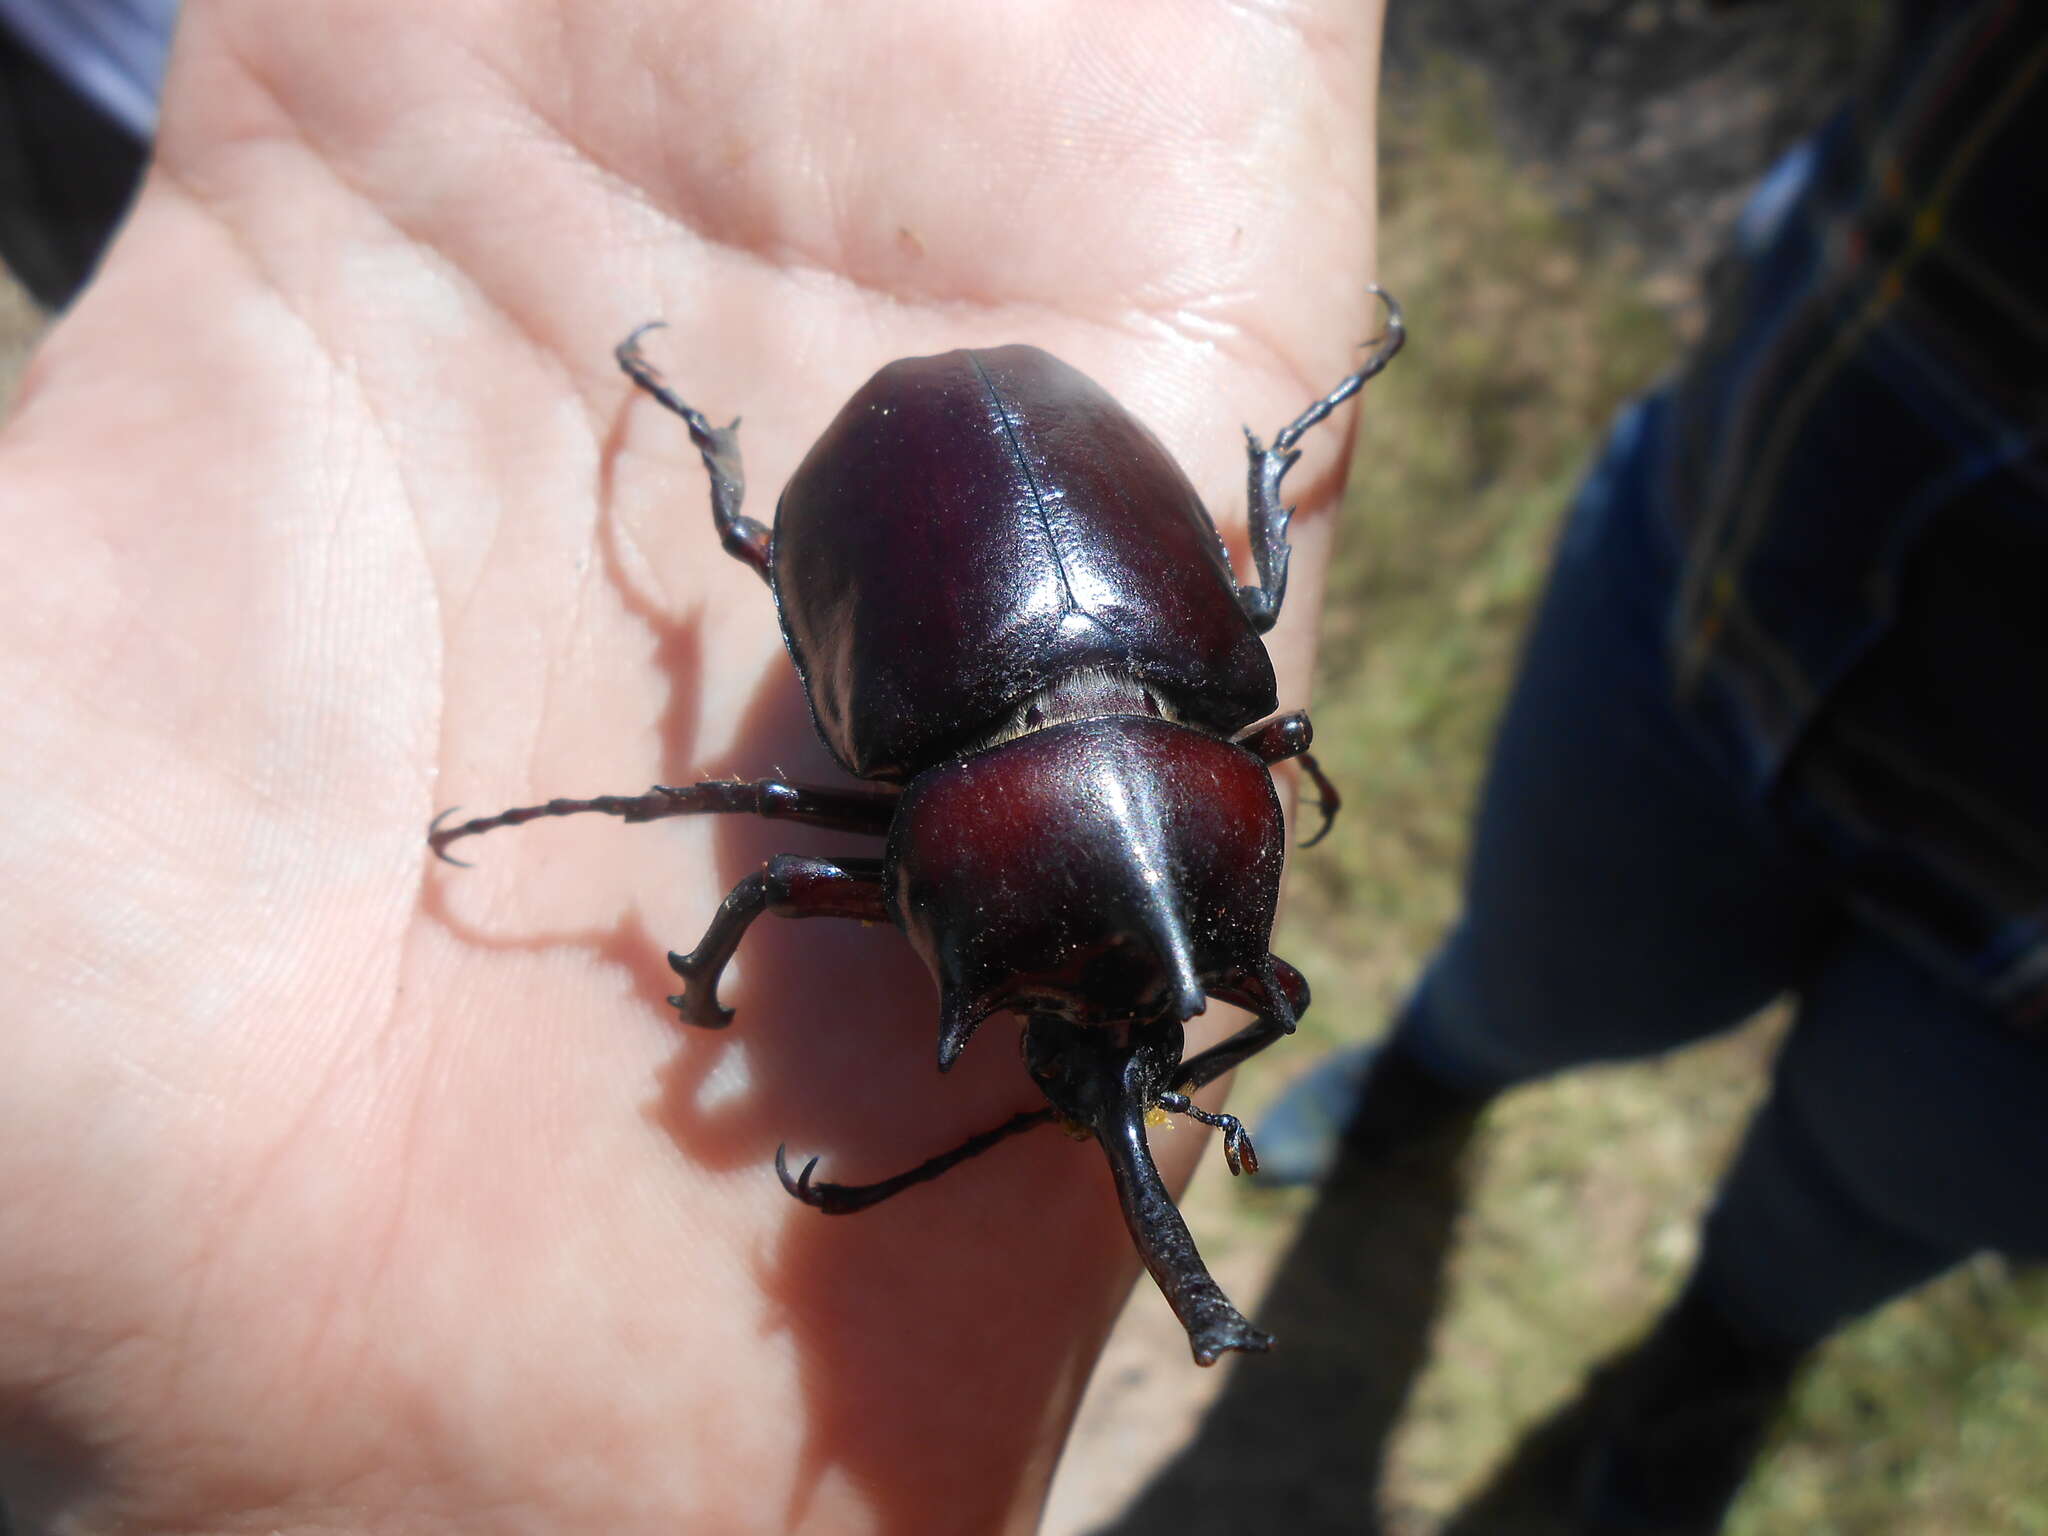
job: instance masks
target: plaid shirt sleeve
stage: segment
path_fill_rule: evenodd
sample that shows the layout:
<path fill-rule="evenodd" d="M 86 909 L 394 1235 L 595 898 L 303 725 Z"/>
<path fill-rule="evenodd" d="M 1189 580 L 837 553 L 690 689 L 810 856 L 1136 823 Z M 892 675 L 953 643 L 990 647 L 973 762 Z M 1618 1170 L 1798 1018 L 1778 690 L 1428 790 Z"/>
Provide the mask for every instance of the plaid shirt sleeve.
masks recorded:
<path fill-rule="evenodd" d="M 2048 7 L 2035 0 L 1918 1 L 1897 7 L 1888 43 L 1848 108 L 1769 177 L 1752 200 L 1717 292 L 1708 334 L 1674 386 L 1676 441 L 1661 502 L 1689 556 L 1671 627 L 1674 671 L 1682 704 L 1736 751 L 1750 790 L 1832 858 L 1854 907 L 2020 1026 L 2048 1033 L 2048 518 L 2048 36 Z"/>

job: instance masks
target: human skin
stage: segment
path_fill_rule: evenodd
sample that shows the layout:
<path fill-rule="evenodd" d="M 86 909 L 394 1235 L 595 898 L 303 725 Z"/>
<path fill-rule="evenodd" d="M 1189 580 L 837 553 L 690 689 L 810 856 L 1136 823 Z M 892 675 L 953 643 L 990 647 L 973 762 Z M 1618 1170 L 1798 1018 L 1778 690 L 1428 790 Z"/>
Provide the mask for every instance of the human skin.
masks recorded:
<path fill-rule="evenodd" d="M 810 727 L 760 582 L 719 551 L 687 434 L 614 371 L 611 344 L 655 316 L 647 351 L 689 399 L 741 431 L 756 517 L 839 405 L 883 361 L 960 346 L 1032 341 L 1094 375 L 1167 442 L 1216 514 L 1245 574 L 1242 421 L 1269 434 L 1350 369 L 1369 334 L 1376 5 L 1171 3 L 962 5 L 592 3 L 190 0 L 171 66 L 158 164 L 98 279 L 46 341 L 0 443 L 1 932 L 12 964 L 0 1058 L 0 1479 L 30 1531 L 1028 1531 L 1094 1357 L 1138 1269 L 1098 1151 L 1043 1130 L 864 1215 L 828 1219 L 785 1198 L 769 1166 L 779 1141 L 849 1181 L 890 1174 L 1036 1100 L 1000 1020 L 940 1078 L 933 985 L 889 929 L 761 920 L 725 988 L 738 1019 L 717 1035 L 677 1023 L 663 950 L 691 947 L 729 885 L 773 851 L 868 851 L 845 837 L 733 818 L 634 827 L 583 817 L 475 840 L 460 871 L 427 858 L 429 816 L 728 774 L 839 781 Z M 1321 559 L 1353 415 L 1307 442 L 1288 609 L 1272 637 L 1284 708 L 1304 705 Z M 1191 1125 L 1156 1141 L 1174 1183 L 1221 1146 Z M 1196 1023 L 1192 1049 L 1240 1021 L 1219 1005 Z"/>

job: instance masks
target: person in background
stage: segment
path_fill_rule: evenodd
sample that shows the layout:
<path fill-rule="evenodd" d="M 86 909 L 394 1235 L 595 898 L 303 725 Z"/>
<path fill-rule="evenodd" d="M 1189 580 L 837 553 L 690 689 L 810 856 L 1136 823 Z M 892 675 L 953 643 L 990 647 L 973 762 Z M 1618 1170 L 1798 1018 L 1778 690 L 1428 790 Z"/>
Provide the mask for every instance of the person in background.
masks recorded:
<path fill-rule="evenodd" d="M 1912 4 L 1896 7 L 1887 44 L 1845 111 L 1762 182 L 1742 218 L 1702 344 L 1670 383 L 1624 413 L 1573 507 L 1496 744 L 1478 815 L 1462 914 L 1381 1043 L 1331 1058 L 1286 1094 L 1256 1135 L 1267 1176 L 1313 1180 L 1345 1144 L 1370 1157 L 1462 1127 L 1501 1091 L 1581 1065 L 1660 1053 L 1732 1027 L 1787 991 L 1799 1002 L 1770 1090 L 1712 1207 L 1690 1283 L 1638 1352 L 1601 1385 L 1604 1427 L 1585 1451 L 1581 1522 L 1590 1533 L 1686 1533 L 1716 1530 L 1803 1358 L 1834 1329 L 1984 1250 L 2048 1256 L 2048 611 L 2039 594 L 2048 565 L 2048 201 L 2040 191 L 2048 122 L 2048 11 L 2013 0 Z"/>
<path fill-rule="evenodd" d="M 64 308 L 84 284 L 137 188 L 156 126 L 157 100 L 179 0 L 0 0 L 0 257 L 41 307 Z"/>

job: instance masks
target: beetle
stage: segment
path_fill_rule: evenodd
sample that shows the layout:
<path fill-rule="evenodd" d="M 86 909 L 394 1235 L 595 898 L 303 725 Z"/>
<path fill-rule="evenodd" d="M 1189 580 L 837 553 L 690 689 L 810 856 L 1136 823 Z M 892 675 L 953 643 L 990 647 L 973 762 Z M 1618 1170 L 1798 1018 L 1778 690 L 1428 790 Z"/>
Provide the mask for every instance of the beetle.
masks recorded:
<path fill-rule="evenodd" d="M 1327 833 L 1339 796 L 1313 760 L 1307 714 L 1282 714 L 1264 640 L 1285 600 L 1291 511 L 1279 498 L 1301 438 L 1389 364 L 1406 337 L 1398 304 L 1375 286 L 1388 320 L 1362 366 L 1264 445 L 1247 429 L 1250 542 L 1259 581 L 1240 586 L 1215 523 L 1164 445 L 1095 382 L 1042 350 L 1019 345 L 900 360 L 883 367 L 841 411 L 783 489 L 772 529 L 746 515 L 737 423 L 718 428 L 674 391 L 641 351 L 644 325 L 615 350 L 631 382 L 685 422 L 709 475 L 714 524 L 724 549 L 767 582 L 820 738 L 862 788 L 722 780 L 526 806 L 429 831 L 436 855 L 460 839 L 542 818 L 596 812 L 638 823 L 682 815 L 748 813 L 885 839 L 881 857 L 775 856 L 731 890 L 696 949 L 667 957 L 684 988 L 669 1000 L 687 1024 L 716 1030 L 731 1022 L 717 984 L 749 924 L 761 914 L 890 922 L 908 937 L 939 985 L 939 1070 L 948 1070 L 991 1014 L 1022 1013 L 1025 1065 L 1047 1102 L 893 1177 L 863 1186 L 814 1181 L 817 1158 L 792 1177 L 782 1148 L 775 1166 L 789 1193 L 829 1215 L 864 1210 L 1036 1126 L 1059 1122 L 1101 1144 L 1137 1251 L 1187 1332 L 1196 1362 L 1271 1346 L 1210 1277 L 1146 1147 L 1146 1118 L 1172 1111 L 1221 1130 L 1231 1173 L 1257 1171 L 1252 1143 L 1235 1116 L 1205 1112 L 1188 1096 L 1293 1029 L 1310 998 L 1302 975 L 1268 950 L 1284 853 L 1282 814 L 1269 766 L 1295 758 L 1317 786 Z M 1250 1010 L 1255 1020 L 1221 1043 L 1184 1060 L 1184 1025 L 1211 996 Z M 905 602 L 903 572 L 939 573 Z"/>

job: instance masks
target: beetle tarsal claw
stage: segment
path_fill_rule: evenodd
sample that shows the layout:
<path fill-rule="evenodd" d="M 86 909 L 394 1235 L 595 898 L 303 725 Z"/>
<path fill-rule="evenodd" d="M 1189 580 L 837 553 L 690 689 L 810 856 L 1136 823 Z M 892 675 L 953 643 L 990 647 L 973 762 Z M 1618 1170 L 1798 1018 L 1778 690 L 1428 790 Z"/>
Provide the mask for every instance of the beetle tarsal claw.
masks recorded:
<path fill-rule="evenodd" d="M 1322 842 L 1334 826 L 1339 805 L 1326 798 L 1318 798 L 1309 802 L 1318 814 L 1320 824 L 1314 834 L 1300 841 L 1296 846 L 1303 850 L 1311 849 Z"/>
<path fill-rule="evenodd" d="M 447 845 L 462 833 L 459 829 L 446 832 L 442 831 L 443 823 L 459 812 L 460 807 L 449 807 L 434 817 L 430 824 L 428 841 L 430 848 L 437 858 L 446 863 L 463 868 L 473 867 L 471 862 L 454 857 L 446 851 Z"/>
<path fill-rule="evenodd" d="M 630 374 L 641 371 L 658 378 L 658 370 L 643 357 L 639 349 L 639 341 L 651 331 L 667 328 L 667 322 L 660 320 L 651 320 L 643 323 L 634 329 L 615 349 L 614 356 L 620 366 Z"/>
<path fill-rule="evenodd" d="M 1259 1162 L 1250 1137 L 1240 1123 L 1234 1123 L 1226 1132 L 1225 1150 L 1227 1162 L 1233 1175 L 1244 1174 L 1256 1174 L 1259 1169 Z"/>
<path fill-rule="evenodd" d="M 779 1178 L 785 1189 L 791 1196 L 808 1205 L 821 1206 L 825 1203 L 821 1195 L 812 1189 L 811 1179 L 820 1159 L 814 1156 L 805 1165 L 800 1174 L 792 1176 L 788 1168 L 786 1143 L 778 1146 L 775 1156 L 775 1165 Z"/>
<path fill-rule="evenodd" d="M 685 982 L 685 992 L 667 997 L 667 1002 L 676 1009 L 683 1022 L 703 1029 L 723 1029 L 732 1022 L 734 1011 L 717 1003 L 715 981 L 707 978 L 708 967 L 697 963 L 694 953 L 687 956 L 671 950 L 666 957 L 671 970 Z"/>
<path fill-rule="evenodd" d="M 851 1214 L 863 1210 L 896 1192 L 902 1181 L 892 1180 L 873 1185 L 849 1186 L 827 1181 L 814 1184 L 813 1177 L 821 1159 L 813 1156 L 796 1176 L 789 1173 L 785 1145 L 778 1147 L 775 1161 L 779 1179 L 788 1193 L 802 1203 L 827 1215 Z"/>

